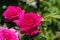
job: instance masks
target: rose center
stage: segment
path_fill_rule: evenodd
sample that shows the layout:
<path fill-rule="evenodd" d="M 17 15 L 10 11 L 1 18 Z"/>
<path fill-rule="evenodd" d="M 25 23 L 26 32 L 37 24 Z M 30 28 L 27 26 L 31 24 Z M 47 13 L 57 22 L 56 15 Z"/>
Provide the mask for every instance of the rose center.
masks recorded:
<path fill-rule="evenodd" d="M 23 24 L 27 25 L 31 25 L 34 24 L 35 21 L 34 16 L 25 16 L 23 20 Z"/>
<path fill-rule="evenodd" d="M 8 33 L 4 33 L 6 34 L 3 34 L 3 39 L 6 40 L 10 40 L 10 37 Z"/>

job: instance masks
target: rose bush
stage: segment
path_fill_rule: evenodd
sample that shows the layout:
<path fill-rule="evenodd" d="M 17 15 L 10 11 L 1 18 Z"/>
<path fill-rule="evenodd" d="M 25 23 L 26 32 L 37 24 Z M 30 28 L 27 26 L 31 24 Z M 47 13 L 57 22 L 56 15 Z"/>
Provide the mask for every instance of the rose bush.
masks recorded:
<path fill-rule="evenodd" d="M 11 29 L 0 27 L 0 40 L 19 40 L 18 37 L 18 33 L 15 31 L 17 30 Z"/>
<path fill-rule="evenodd" d="M 25 11 L 20 8 L 17 6 L 8 6 L 6 10 L 4 11 L 3 16 L 4 17 L 6 22 L 12 21 L 12 22 L 18 19 L 20 19 L 20 18 L 24 13 Z"/>
<path fill-rule="evenodd" d="M 24 14 L 24 18 L 23 16 L 21 21 L 19 20 L 15 21 L 16 25 L 19 26 L 20 31 L 22 34 L 31 35 L 33 36 L 34 35 L 38 34 L 38 25 L 40 24 L 41 20 L 40 16 L 37 14 L 32 12 L 28 12 L 30 13 Z"/>

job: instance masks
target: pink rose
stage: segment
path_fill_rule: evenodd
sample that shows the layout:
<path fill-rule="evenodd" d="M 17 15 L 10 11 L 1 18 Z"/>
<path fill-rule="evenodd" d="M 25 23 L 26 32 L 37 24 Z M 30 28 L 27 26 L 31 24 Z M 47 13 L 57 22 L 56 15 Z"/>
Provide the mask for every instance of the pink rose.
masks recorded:
<path fill-rule="evenodd" d="M 22 19 L 24 20 L 21 21 L 19 20 L 15 22 L 17 26 L 19 26 L 21 33 L 24 34 L 25 33 L 27 35 L 33 35 L 31 36 L 38 34 L 38 27 L 40 24 L 41 20 L 40 16 L 35 13 L 35 15 L 33 12 L 29 12 L 27 15 L 26 13 Z"/>
<path fill-rule="evenodd" d="M 4 13 L 3 14 L 4 17 L 6 22 L 13 21 L 20 19 L 20 18 L 24 13 L 26 11 L 23 10 L 17 6 L 8 6 Z"/>
<path fill-rule="evenodd" d="M 0 40 L 19 40 L 18 37 L 18 33 L 13 29 L 4 28 L 0 27 Z"/>

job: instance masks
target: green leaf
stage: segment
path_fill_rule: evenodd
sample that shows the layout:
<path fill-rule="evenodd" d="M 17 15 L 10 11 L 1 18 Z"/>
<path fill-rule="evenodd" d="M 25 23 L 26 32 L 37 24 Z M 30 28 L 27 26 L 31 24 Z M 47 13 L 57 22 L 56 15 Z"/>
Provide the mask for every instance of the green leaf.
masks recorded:
<path fill-rule="evenodd" d="M 4 23 L 3 27 L 7 27 L 6 23 Z"/>
<path fill-rule="evenodd" d="M 60 15 L 53 15 L 55 16 L 51 16 L 54 18 L 60 19 Z"/>
<path fill-rule="evenodd" d="M 46 40 L 46 38 L 45 37 L 41 37 L 40 40 Z"/>

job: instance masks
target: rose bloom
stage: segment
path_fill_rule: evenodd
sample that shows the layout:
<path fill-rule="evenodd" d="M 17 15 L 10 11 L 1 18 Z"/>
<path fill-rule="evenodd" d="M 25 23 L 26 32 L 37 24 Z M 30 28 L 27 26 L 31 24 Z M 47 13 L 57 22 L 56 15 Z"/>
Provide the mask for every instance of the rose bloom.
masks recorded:
<path fill-rule="evenodd" d="M 18 37 L 18 33 L 13 29 L 11 29 L 0 27 L 0 40 L 19 40 Z"/>
<path fill-rule="evenodd" d="M 23 20 L 19 21 L 21 20 L 19 20 L 15 22 L 18 27 L 19 25 L 20 30 L 22 34 L 31 35 L 32 36 L 38 34 L 38 26 L 40 25 L 41 19 L 39 15 L 35 13 L 31 12 L 28 13 L 24 15 Z"/>
<path fill-rule="evenodd" d="M 3 16 L 4 17 L 6 22 L 13 21 L 18 20 L 16 19 L 20 19 L 20 18 L 24 13 L 25 11 L 20 8 L 17 6 L 8 6 L 6 10 L 4 11 Z"/>

